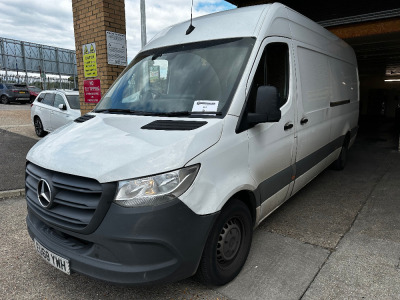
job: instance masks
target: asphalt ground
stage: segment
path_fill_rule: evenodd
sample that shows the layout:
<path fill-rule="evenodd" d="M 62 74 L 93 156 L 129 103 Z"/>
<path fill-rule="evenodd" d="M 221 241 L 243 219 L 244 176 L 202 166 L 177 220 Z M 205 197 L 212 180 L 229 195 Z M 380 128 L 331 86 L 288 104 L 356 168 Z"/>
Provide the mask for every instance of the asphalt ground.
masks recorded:
<path fill-rule="evenodd" d="M 14 190 L 24 188 L 24 180 L 25 158 L 28 151 L 39 139 L 35 134 L 33 125 L 30 119 L 30 104 L 25 104 L 13 103 L 8 105 L 0 104 L 0 187 L 0 191 Z"/>
<path fill-rule="evenodd" d="M 354 145 L 349 152 L 348 163 L 344 171 L 326 170 L 276 211 L 255 230 L 251 252 L 243 270 L 234 281 L 223 287 L 211 287 L 203 285 L 193 278 L 170 284 L 148 287 L 133 287 L 117 286 L 95 280 L 79 274 L 65 275 L 48 264 L 35 252 L 34 245 L 27 232 L 25 223 L 26 205 L 23 197 L 0 199 L 0 299 L 400 299 L 400 154 L 396 148 L 398 141 L 386 123 L 363 127 Z M 0 141 L 7 135 L 9 139 L 32 140 L 27 132 L 29 126 L 12 127 L 14 137 L 2 123 L 4 111 L 0 109 Z M 1 156 L 0 175 L 4 173 L 5 160 Z M 25 161 L 24 155 L 20 159 Z"/>

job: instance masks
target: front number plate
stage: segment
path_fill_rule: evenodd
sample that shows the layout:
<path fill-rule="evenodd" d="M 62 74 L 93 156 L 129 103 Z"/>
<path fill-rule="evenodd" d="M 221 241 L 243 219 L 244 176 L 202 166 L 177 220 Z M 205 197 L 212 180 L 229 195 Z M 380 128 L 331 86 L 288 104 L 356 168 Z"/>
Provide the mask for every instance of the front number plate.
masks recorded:
<path fill-rule="evenodd" d="M 35 241 L 34 239 L 36 249 L 40 256 L 45 260 L 56 268 L 65 273 L 69 275 L 70 275 L 70 271 L 69 260 L 61 257 L 48 250 L 44 247 L 35 239 Z"/>

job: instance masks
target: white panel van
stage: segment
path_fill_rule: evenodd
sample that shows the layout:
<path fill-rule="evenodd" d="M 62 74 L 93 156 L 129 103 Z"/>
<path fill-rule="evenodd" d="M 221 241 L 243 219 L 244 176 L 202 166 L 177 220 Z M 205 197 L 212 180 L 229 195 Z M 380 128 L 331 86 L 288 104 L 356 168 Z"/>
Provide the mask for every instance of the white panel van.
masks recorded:
<path fill-rule="evenodd" d="M 357 64 L 354 52 L 347 44 L 320 26 L 282 4 L 276 3 L 231 10 L 194 19 L 192 30 L 188 30 L 190 21 L 167 28 L 152 39 L 121 74 L 94 110 L 44 138 L 28 152 L 26 170 L 27 227 L 40 255 L 54 266 L 65 273 L 78 272 L 106 281 L 125 284 L 155 283 L 180 280 L 196 273 L 208 284 L 222 285 L 232 280 L 240 271 L 245 262 L 251 245 L 253 228 L 328 166 L 338 169 L 344 168 L 349 147 L 353 144 L 357 131 L 359 104 Z"/>

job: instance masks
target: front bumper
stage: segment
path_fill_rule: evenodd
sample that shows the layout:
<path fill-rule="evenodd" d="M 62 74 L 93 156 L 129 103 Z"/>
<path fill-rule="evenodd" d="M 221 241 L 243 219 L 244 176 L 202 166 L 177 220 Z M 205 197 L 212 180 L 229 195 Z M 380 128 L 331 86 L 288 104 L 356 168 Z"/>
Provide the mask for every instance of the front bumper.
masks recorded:
<path fill-rule="evenodd" d="M 71 270 L 80 273 L 105 281 L 121 284 L 135 284 L 156 283 L 176 281 L 191 276 L 196 272 L 208 234 L 216 218 L 218 213 L 204 216 L 196 215 L 183 203 L 178 198 L 172 202 L 158 207 L 124 208 L 112 203 L 107 213 L 98 228 L 91 234 L 81 234 L 58 228 L 53 228 L 42 221 L 32 210 L 28 208 L 27 225 L 30 236 L 36 239 L 49 250 L 61 256 L 70 260 Z"/>

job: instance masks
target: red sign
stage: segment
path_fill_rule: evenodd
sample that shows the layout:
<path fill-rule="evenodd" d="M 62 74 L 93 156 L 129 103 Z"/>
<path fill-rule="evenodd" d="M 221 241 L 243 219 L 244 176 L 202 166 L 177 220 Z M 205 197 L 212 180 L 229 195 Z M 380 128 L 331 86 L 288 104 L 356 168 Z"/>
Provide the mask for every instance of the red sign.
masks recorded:
<path fill-rule="evenodd" d="M 92 79 L 90 80 L 84 80 L 84 94 L 85 102 L 88 103 L 97 103 L 100 101 L 101 97 L 100 79 Z"/>

